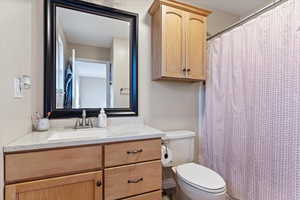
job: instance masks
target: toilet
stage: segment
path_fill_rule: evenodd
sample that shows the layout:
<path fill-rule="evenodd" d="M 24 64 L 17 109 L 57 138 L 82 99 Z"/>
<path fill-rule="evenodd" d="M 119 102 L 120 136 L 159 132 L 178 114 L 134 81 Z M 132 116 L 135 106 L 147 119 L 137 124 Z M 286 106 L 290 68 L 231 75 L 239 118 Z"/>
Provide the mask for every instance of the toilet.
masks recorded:
<path fill-rule="evenodd" d="M 162 148 L 162 163 L 164 167 L 171 167 L 175 175 L 178 188 L 176 196 L 176 200 L 226 200 L 226 184 L 223 178 L 219 174 L 212 170 L 208 168 L 198 164 L 194 163 L 194 145 L 196 133 L 189 131 L 172 131 L 170 132 L 165 132 L 165 137 L 163 137 L 164 144 Z"/>

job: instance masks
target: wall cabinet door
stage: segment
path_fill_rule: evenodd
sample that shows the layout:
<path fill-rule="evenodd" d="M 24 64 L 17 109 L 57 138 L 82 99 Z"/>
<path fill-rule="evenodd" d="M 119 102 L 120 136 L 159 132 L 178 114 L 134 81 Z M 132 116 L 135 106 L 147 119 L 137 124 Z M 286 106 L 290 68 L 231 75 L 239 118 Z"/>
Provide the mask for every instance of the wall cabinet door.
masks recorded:
<path fill-rule="evenodd" d="M 162 41 L 164 50 L 162 52 L 164 53 L 163 60 L 163 68 L 162 72 L 165 77 L 181 78 L 185 78 L 185 47 L 186 43 L 185 34 L 185 22 L 186 12 L 172 7 L 163 6 L 162 11 L 163 19 L 164 19 L 162 24 L 163 30 L 163 37 Z"/>
<path fill-rule="evenodd" d="M 5 199 L 8 200 L 84 200 L 102 200 L 102 172 L 94 172 L 81 174 L 55 178 L 46 179 L 38 181 L 28 182 L 18 184 L 10 185 L 5 186 Z"/>
<path fill-rule="evenodd" d="M 152 72 L 153 76 L 153 80 L 159 80 L 163 79 L 191 81 L 196 81 L 205 80 L 206 76 L 206 52 L 207 16 L 212 12 L 206 10 L 175 1 L 163 0 L 155 0 L 149 12 L 152 16 L 152 53 L 153 67 Z"/>
<path fill-rule="evenodd" d="M 187 13 L 186 22 L 186 58 L 186 62 L 187 78 L 197 80 L 205 80 L 206 75 L 205 65 L 206 67 L 206 18 L 202 16 L 191 13 Z"/>

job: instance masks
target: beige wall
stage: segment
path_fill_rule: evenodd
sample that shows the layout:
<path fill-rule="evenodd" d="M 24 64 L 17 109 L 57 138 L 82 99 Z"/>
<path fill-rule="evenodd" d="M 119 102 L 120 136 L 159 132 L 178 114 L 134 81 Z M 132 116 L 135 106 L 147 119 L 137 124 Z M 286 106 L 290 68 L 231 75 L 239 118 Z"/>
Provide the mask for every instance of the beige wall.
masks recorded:
<path fill-rule="evenodd" d="M 224 30 L 226 27 L 231 25 L 236 22 L 240 19 L 240 16 L 234 15 L 230 13 L 225 12 L 220 10 L 209 7 L 205 5 L 205 1 L 206 2 L 211 0 L 179 0 L 181 1 L 192 4 L 196 6 L 199 6 L 205 9 L 211 10 L 213 12 L 212 13 L 208 18 L 208 33 L 211 35 L 215 34 L 220 31 Z"/>
<path fill-rule="evenodd" d="M 31 128 L 30 117 L 36 102 L 35 87 L 31 90 L 26 90 L 23 99 L 13 99 L 13 78 L 25 74 L 33 75 L 35 72 L 32 67 L 36 62 L 31 59 L 33 55 L 38 56 L 32 45 L 39 38 L 34 38 L 32 34 L 33 29 L 32 26 L 32 8 L 31 0 L 0 0 L 0 6 L 1 10 L 0 15 L 0 35 L 1 39 L 0 46 L 0 64 L 1 68 L 0 81 L 1 98 L 0 103 L 0 149 L 0 199 L 3 199 L 3 163 L 2 148 L 4 144 L 28 132 Z M 34 84 L 37 84 L 36 79 L 34 79 Z"/>
<path fill-rule="evenodd" d="M 145 118 L 146 123 L 155 127 L 166 130 L 175 129 L 182 129 L 197 130 L 197 107 L 199 83 L 167 82 L 153 82 L 151 79 L 151 19 L 147 12 L 152 3 L 152 0 L 127 0 L 122 2 L 117 8 L 139 13 L 140 17 L 139 46 L 139 109 L 139 114 Z M 41 87 L 39 93 L 35 98 L 38 102 L 42 102 L 43 99 Z M 43 57 L 35 57 L 38 63 L 42 62 Z M 36 18 L 41 18 L 41 13 L 37 13 Z M 42 29 L 40 23 L 38 29 Z M 35 2 L 38 0 L 31 0 Z M 42 46 L 42 39 L 40 43 Z M 39 47 L 42 51 L 42 47 Z"/>
<path fill-rule="evenodd" d="M 140 18 L 139 30 L 139 110 L 139 114 L 145 118 L 146 123 L 153 126 L 164 130 L 179 129 L 197 130 L 197 102 L 199 83 L 166 82 L 161 81 L 159 82 L 153 82 L 151 79 L 151 19 L 147 12 L 153 1 L 151 0 L 126 0 L 117 5 L 116 8 L 127 10 L 138 13 Z M 90 0 L 94 2 L 99 2 L 96 0 Z"/>
<path fill-rule="evenodd" d="M 225 29 L 226 27 L 231 25 L 240 20 L 239 16 L 235 16 L 221 11 L 213 10 L 213 12 L 208 18 L 208 32 L 210 36 L 215 34 Z"/>
<path fill-rule="evenodd" d="M 63 45 L 63 48 L 64 54 L 69 54 L 68 53 L 68 45 L 65 34 L 63 30 L 62 26 L 59 19 L 58 21 L 57 19 L 57 24 L 56 29 L 58 37 L 57 35 L 56 39 L 57 41 L 59 36 L 60 37 L 62 41 Z M 66 65 L 68 62 L 68 56 L 66 56 L 64 55 L 64 64 Z"/>
<path fill-rule="evenodd" d="M 108 48 L 104 48 L 92 46 L 89 46 L 80 44 L 68 43 L 68 55 L 71 56 L 72 54 L 72 49 L 75 49 L 76 51 L 76 58 L 86 59 L 93 60 L 106 61 L 110 61 L 110 49 Z"/>
<path fill-rule="evenodd" d="M 1 150 L 3 145 L 16 138 L 30 131 L 31 125 L 30 117 L 33 112 L 38 111 L 42 112 L 43 106 L 43 26 L 42 22 L 43 18 L 43 8 L 41 0 L 0 0 L 0 6 L 1 10 L 0 15 L 0 35 L 2 39 L 0 46 L 0 65 L 2 70 L 0 76 L 1 105 L 0 126 L 0 140 Z M 153 0 L 128 0 L 120 2 L 119 8 L 139 13 L 140 17 L 139 46 L 139 103 L 140 113 L 145 119 L 146 123 L 162 130 L 179 129 L 197 130 L 198 122 L 197 120 L 198 106 L 199 83 L 165 82 L 155 82 L 151 81 L 151 36 L 150 32 L 151 20 L 147 12 Z M 13 99 L 13 78 L 22 74 L 32 75 L 33 81 L 33 89 L 27 90 L 23 99 Z M 0 157 L 0 188 L 3 189 L 3 162 L 1 154 Z M 0 195 L 0 200 L 2 200 L 2 195 Z"/>
<path fill-rule="evenodd" d="M 113 42 L 111 54 L 112 60 L 112 74 L 113 86 L 112 84 L 113 90 L 113 103 L 112 107 L 116 107 L 127 108 L 130 106 L 130 96 L 128 95 L 124 95 L 120 94 L 120 89 L 123 88 L 130 88 L 130 83 L 129 79 L 130 75 L 130 65 L 129 44 L 129 40 L 127 39 L 115 38 L 114 37 Z"/>

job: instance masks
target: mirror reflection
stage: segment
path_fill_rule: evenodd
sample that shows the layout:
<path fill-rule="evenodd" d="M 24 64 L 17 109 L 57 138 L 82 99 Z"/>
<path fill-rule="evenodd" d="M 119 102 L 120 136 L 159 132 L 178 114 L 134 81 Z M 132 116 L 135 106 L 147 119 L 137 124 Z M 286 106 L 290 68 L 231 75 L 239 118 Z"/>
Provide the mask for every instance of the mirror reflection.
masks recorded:
<path fill-rule="evenodd" d="M 57 7 L 56 11 L 56 104 L 57 109 L 99 108 L 129 108 L 130 104 L 130 23 L 125 21 L 94 15 L 65 8 Z"/>

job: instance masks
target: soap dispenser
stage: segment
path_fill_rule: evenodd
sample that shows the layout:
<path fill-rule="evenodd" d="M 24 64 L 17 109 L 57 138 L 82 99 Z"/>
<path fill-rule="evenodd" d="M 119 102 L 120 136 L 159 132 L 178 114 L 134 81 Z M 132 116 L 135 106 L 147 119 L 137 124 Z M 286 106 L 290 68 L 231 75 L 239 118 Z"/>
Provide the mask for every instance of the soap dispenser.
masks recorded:
<path fill-rule="evenodd" d="M 102 108 L 99 115 L 98 116 L 98 127 L 101 128 L 106 128 L 107 126 L 107 116 L 104 109 Z"/>

